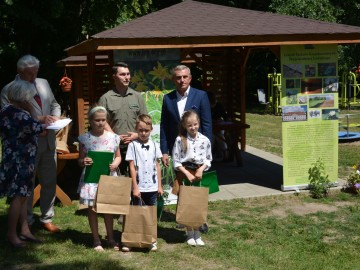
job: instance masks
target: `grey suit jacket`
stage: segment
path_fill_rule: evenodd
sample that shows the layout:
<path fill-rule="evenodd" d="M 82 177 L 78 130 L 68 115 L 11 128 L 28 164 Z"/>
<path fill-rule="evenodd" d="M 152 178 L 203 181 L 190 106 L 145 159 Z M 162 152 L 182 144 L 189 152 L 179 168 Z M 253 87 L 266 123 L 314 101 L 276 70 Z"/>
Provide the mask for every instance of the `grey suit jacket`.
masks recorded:
<path fill-rule="evenodd" d="M 34 99 L 30 100 L 32 104 L 35 109 L 37 116 L 42 116 L 51 115 L 55 116 L 60 117 L 61 113 L 61 109 L 54 96 L 47 80 L 39 78 L 35 79 L 34 88 L 36 84 L 36 89 L 40 97 L 42 105 L 42 109 Z M 48 145 L 51 150 L 54 150 L 56 147 L 55 132 L 50 130 L 49 129 L 48 135 L 44 137 L 40 136 L 39 139 L 39 148 L 45 142 L 40 142 L 46 140 Z M 0 97 L 1 99 L 1 107 L 10 102 L 9 101 L 7 95 L 9 87 L 13 82 L 17 80 L 21 80 L 18 74 L 14 81 L 9 83 L 2 89 Z"/>

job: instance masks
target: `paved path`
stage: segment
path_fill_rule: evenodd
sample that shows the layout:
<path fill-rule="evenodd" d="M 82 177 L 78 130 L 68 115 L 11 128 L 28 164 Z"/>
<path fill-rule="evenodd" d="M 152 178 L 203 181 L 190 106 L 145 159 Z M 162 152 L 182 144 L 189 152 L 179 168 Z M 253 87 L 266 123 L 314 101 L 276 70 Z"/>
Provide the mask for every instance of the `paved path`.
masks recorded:
<path fill-rule="evenodd" d="M 282 167 L 283 162 L 281 157 L 263 151 L 247 145 L 246 148 L 246 152 L 242 153 L 243 161 L 243 167 L 236 166 L 235 162 L 233 163 L 214 162 L 212 167 L 217 171 L 220 187 L 220 191 L 210 195 L 209 201 L 220 200 L 226 200 L 238 198 L 247 198 L 274 195 L 281 195 L 294 193 L 296 191 L 282 191 L 281 188 L 283 176 Z M 344 182 L 343 180 L 339 180 L 340 185 L 336 188 L 341 188 Z M 308 191 L 300 191 L 304 193 Z"/>

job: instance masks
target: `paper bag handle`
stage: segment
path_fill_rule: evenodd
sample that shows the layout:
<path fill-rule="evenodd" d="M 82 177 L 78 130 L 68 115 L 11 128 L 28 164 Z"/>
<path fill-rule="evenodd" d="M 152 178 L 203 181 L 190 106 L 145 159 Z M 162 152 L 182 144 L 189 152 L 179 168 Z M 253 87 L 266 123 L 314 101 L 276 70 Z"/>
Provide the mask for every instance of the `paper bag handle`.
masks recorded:
<path fill-rule="evenodd" d="M 140 203 L 142 203 L 138 206 L 147 206 L 141 196 L 137 198 L 141 199 L 140 200 Z M 131 200 L 131 205 L 134 205 L 133 200 Z"/>

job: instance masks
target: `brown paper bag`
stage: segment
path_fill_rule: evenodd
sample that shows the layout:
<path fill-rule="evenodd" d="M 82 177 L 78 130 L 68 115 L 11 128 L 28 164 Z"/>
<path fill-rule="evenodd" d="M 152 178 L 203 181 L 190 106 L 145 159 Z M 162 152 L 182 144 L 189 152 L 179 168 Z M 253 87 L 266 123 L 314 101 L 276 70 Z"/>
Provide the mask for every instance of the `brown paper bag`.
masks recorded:
<path fill-rule="evenodd" d="M 127 215 L 129 212 L 130 202 L 131 188 L 131 184 L 132 180 L 128 177 L 118 176 L 111 176 L 101 175 L 98 186 L 97 193 L 94 210 L 98 213 L 113 214 L 120 214 Z"/>
<path fill-rule="evenodd" d="M 179 196 L 178 195 L 180 189 L 180 186 L 183 185 L 183 180 L 188 178 L 186 178 L 185 174 L 179 171 L 176 171 L 175 174 L 176 177 L 175 177 L 172 190 L 172 194 Z M 195 170 L 187 169 L 192 175 L 195 175 L 196 171 Z"/>
<path fill-rule="evenodd" d="M 66 154 L 70 153 L 67 143 L 69 132 L 72 125 L 72 123 L 69 124 L 60 130 L 56 133 L 56 152 L 62 154 Z M 65 117 L 60 117 L 60 119 L 63 119 L 67 117 Z"/>
<path fill-rule="evenodd" d="M 176 222 L 183 225 L 196 228 L 207 222 L 208 202 L 208 188 L 203 187 L 187 186 L 181 185 L 179 193 L 177 209 L 176 214 Z"/>
<path fill-rule="evenodd" d="M 130 205 L 130 209 L 129 214 L 124 217 L 124 221 L 123 230 L 121 238 L 121 241 L 124 246 L 130 247 L 147 248 L 151 248 L 153 242 L 157 241 L 157 206 L 140 206 Z"/>

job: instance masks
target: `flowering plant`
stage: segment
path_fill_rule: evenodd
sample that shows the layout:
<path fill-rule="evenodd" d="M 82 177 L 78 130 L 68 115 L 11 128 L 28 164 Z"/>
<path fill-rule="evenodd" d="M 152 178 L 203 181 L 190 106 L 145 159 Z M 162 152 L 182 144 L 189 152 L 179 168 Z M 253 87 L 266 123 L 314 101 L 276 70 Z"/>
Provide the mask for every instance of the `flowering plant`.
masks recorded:
<path fill-rule="evenodd" d="M 68 77 L 65 76 L 61 78 L 59 85 L 62 86 L 68 85 L 72 83 L 72 80 Z"/>
<path fill-rule="evenodd" d="M 347 181 L 347 185 L 348 187 L 353 189 L 356 193 L 360 194 L 360 165 L 354 165 L 352 168 L 354 169 L 352 173 L 348 176 Z"/>

